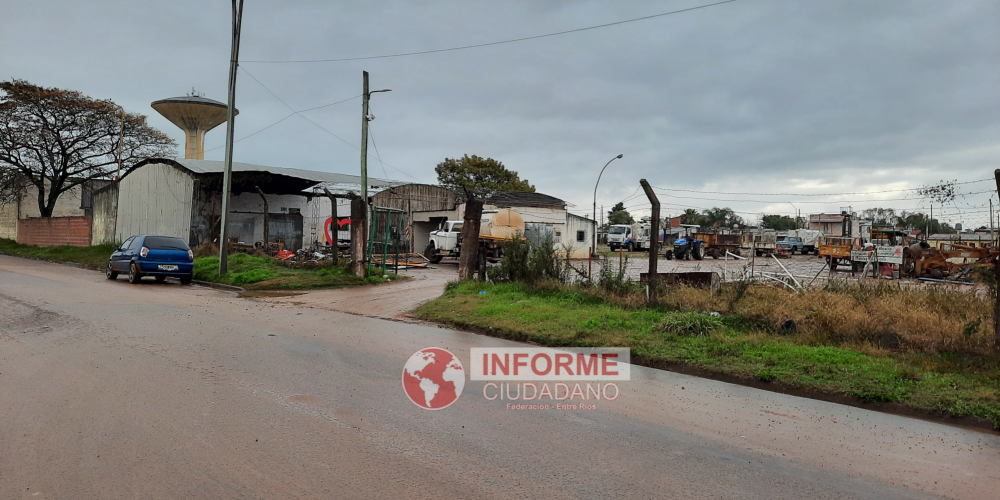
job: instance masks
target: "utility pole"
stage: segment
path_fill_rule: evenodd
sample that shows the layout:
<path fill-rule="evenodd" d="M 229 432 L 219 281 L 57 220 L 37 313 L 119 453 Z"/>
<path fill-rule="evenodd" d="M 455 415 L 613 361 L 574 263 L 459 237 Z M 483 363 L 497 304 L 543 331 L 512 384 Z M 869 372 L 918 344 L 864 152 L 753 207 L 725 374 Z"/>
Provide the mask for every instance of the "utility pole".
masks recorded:
<path fill-rule="evenodd" d="M 219 248 L 220 246 L 219 276 L 226 274 L 228 269 L 228 238 L 227 223 L 230 200 L 234 126 L 235 94 L 241 26 L 241 20 L 243 8 L 243 0 L 232 0 L 233 16 L 233 26 L 231 48 L 231 60 L 229 76 L 227 120 L 227 127 L 222 195 L 222 209 Z"/>
<path fill-rule="evenodd" d="M 1000 286 L 997 286 L 998 282 L 995 282 L 994 291 L 996 292 L 993 298 L 994 302 L 994 309 L 993 313 L 994 325 L 994 349 L 1000 351 Z M 1000 258 L 997 258 L 994 262 L 994 279 L 1000 282 Z M 996 185 L 999 195 L 1000 193 L 1000 169 L 996 169 L 994 173 Z"/>
<path fill-rule="evenodd" d="M 363 96 L 362 107 L 363 114 L 362 121 L 361 156 L 361 199 L 364 206 L 364 225 L 362 235 L 366 235 L 368 230 L 370 209 L 368 201 L 367 152 L 368 132 L 368 122 L 375 118 L 369 114 L 369 102 L 371 93 L 384 92 L 389 92 L 391 89 L 386 89 L 374 91 L 369 91 L 369 75 L 367 71 L 363 71 Z M 367 245 L 362 245 L 362 251 Z"/>

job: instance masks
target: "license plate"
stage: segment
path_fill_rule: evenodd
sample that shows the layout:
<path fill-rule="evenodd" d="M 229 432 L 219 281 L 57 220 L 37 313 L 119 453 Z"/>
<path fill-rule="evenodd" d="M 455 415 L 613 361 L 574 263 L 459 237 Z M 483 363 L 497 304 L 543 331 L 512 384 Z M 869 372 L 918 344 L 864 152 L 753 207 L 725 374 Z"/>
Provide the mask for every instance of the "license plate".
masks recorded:
<path fill-rule="evenodd" d="M 178 270 L 178 266 L 176 265 L 158 265 L 158 269 L 160 270 L 167 271 L 174 271 Z"/>

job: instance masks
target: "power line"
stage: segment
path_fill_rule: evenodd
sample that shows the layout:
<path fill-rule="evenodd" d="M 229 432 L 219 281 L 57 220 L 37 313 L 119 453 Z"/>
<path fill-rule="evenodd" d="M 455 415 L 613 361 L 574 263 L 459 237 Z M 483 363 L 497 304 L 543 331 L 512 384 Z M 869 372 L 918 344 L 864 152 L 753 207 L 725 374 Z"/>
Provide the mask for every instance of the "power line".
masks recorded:
<path fill-rule="evenodd" d="M 685 189 L 667 188 L 652 186 L 655 189 L 663 191 L 686 192 L 704 194 L 738 195 L 753 196 L 831 196 L 854 195 L 866 195 L 896 192 L 917 191 L 924 189 L 923 187 L 876 191 L 858 192 L 830 193 L 763 193 L 706 191 Z M 958 182 L 952 184 L 954 185 L 963 185 L 995 180 L 992 178 L 987 178 L 972 181 Z"/>
<path fill-rule="evenodd" d="M 400 57 L 421 55 L 478 48 L 525 41 L 568 34 L 603 28 L 662 17 L 734 2 L 738 0 L 726 0 L 720 2 L 636 18 L 575 29 L 538 35 L 505 40 L 485 43 L 440 49 L 370 56 L 339 58 L 329 59 L 293 60 L 248 60 L 242 62 L 246 63 L 308 63 L 339 62 Z"/>
<path fill-rule="evenodd" d="M 259 130 L 241 138 L 234 141 L 235 142 L 239 142 L 262 132 L 278 124 L 295 115 L 295 113 L 290 113 L 290 114 L 279 120 Z M 209 149 L 204 152 L 208 152 L 223 148 L 225 144 Z"/>
<path fill-rule="evenodd" d="M 776 200 L 772 201 L 758 200 L 724 199 L 696 197 L 680 196 L 661 193 L 663 196 L 680 199 L 692 199 L 696 200 L 741 203 L 785 203 L 790 202 L 806 204 L 821 204 L 844 203 L 857 203 L 880 202 L 892 201 L 915 200 L 911 197 L 882 199 L 850 200 L 830 200 L 826 201 L 822 200 L 818 201 L 800 200 Z M 987 190 L 978 192 L 962 193 L 961 196 L 968 196 L 992 192 L 996 190 Z"/>
<path fill-rule="evenodd" d="M 294 114 L 312 124 L 321 130 L 334 137 L 355 149 L 360 151 L 360 148 L 339 136 L 333 133 L 310 119 L 301 113 L 307 111 L 324 107 L 348 101 L 357 98 L 357 96 L 326 105 L 301 111 L 297 111 L 246 70 L 242 68 L 239 69 L 243 72 L 289 109 Z M 387 163 L 384 164 L 410 177 L 419 182 L 419 179 Z"/>

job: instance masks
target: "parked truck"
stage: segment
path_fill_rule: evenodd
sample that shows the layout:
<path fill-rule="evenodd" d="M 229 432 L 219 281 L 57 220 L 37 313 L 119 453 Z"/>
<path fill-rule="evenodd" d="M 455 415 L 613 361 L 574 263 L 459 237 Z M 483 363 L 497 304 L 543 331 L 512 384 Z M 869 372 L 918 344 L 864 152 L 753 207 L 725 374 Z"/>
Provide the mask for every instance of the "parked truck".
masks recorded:
<path fill-rule="evenodd" d="M 797 252 L 804 255 L 811 253 L 818 254 L 818 241 L 822 233 L 817 230 L 800 229 L 798 230 L 789 230 L 784 240 L 777 242 L 777 247 L 790 254 Z"/>
<path fill-rule="evenodd" d="M 777 233 L 774 231 L 766 231 L 748 231 L 743 233 L 741 239 L 741 249 L 749 255 L 751 251 L 758 257 L 771 255 L 777 247 Z"/>
<path fill-rule="evenodd" d="M 608 233 L 608 244 L 611 250 L 616 251 L 620 248 L 630 252 L 635 251 L 649 251 L 651 247 L 651 224 L 645 222 L 628 225 L 624 224 L 618 225 L 610 225 Z"/>
<path fill-rule="evenodd" d="M 483 211 L 483 216 L 481 221 L 479 241 L 487 260 L 495 262 L 502 257 L 501 243 L 507 239 L 524 236 L 525 226 L 522 216 L 514 209 Z M 450 220 L 442 223 L 439 229 L 430 233 L 430 240 L 424 251 L 424 256 L 434 263 L 438 263 L 445 257 L 460 257 L 462 250 L 462 230 L 464 226 L 464 221 L 458 220 Z"/>

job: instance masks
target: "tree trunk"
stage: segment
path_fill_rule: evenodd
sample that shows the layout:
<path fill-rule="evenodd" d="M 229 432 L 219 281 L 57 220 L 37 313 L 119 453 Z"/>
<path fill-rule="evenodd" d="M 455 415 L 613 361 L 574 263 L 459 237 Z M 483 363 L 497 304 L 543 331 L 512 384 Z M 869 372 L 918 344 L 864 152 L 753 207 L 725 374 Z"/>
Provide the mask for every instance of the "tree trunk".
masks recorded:
<path fill-rule="evenodd" d="M 461 280 L 474 278 L 474 272 L 478 260 L 480 227 L 481 223 L 483 205 L 482 201 L 473 199 L 467 201 L 465 209 L 464 222 L 462 233 L 462 250 L 459 259 L 459 279 Z"/>
<path fill-rule="evenodd" d="M 365 264 L 364 260 L 365 244 L 365 229 L 364 225 L 366 208 L 364 201 L 360 198 L 351 198 L 351 239 L 350 244 L 351 266 L 351 270 L 354 275 L 361 277 L 365 276 Z"/>
<path fill-rule="evenodd" d="M 269 243 L 269 208 L 267 198 L 259 186 L 255 186 L 255 187 L 263 201 L 263 244 L 262 248 L 266 253 L 268 251 Z"/>

